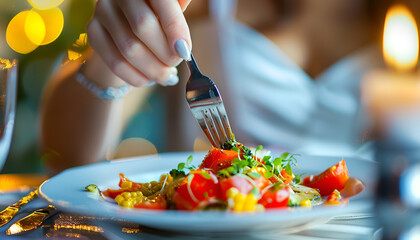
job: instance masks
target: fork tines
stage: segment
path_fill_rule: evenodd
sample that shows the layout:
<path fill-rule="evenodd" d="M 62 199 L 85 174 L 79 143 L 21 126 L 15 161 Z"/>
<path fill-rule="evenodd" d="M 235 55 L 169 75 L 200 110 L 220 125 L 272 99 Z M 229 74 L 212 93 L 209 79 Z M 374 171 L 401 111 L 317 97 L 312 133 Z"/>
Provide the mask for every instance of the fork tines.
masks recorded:
<path fill-rule="evenodd" d="M 191 111 L 206 135 L 213 146 L 217 147 L 222 148 L 225 142 L 231 140 L 232 133 L 228 119 L 222 102 L 213 105 L 209 105 L 200 107 L 191 107 Z"/>
<path fill-rule="evenodd" d="M 213 146 L 223 148 L 224 143 L 227 141 L 232 140 L 232 134 L 226 111 L 222 99 L 216 86 L 212 80 L 201 74 L 192 55 L 191 54 L 191 59 L 188 63 L 191 73 L 191 75 L 186 87 L 186 97 L 193 115 L 196 119 Z"/>

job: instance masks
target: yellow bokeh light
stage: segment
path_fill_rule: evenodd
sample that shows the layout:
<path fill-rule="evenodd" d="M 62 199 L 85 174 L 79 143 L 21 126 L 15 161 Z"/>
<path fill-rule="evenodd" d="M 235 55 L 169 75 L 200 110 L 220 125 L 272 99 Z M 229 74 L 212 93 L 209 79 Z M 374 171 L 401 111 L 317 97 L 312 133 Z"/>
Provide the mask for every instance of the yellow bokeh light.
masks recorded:
<path fill-rule="evenodd" d="M 25 32 L 30 41 L 37 45 L 40 45 L 43 41 L 45 37 L 46 29 L 45 24 L 42 18 L 36 11 L 32 10 L 30 10 L 27 15 L 25 22 Z"/>
<path fill-rule="evenodd" d="M 45 26 L 45 36 L 41 44 L 42 45 L 48 44 L 56 40 L 61 33 L 63 29 L 64 21 L 64 19 L 62 11 L 58 8 L 51 8 L 53 9 L 43 10 L 33 10 L 36 12 L 41 16 L 44 22 Z"/>
<path fill-rule="evenodd" d="M 409 9 L 402 5 L 396 5 L 390 8 L 386 16 L 383 39 L 383 51 L 385 60 L 388 65 L 402 71 L 406 71 L 415 68 L 418 60 L 419 44 L 417 28 L 416 22 Z"/>
<path fill-rule="evenodd" d="M 59 6 L 64 0 L 28 0 L 28 1 L 31 5 L 33 7 L 40 10 L 45 10 L 55 8 Z"/>
<path fill-rule="evenodd" d="M 37 48 L 39 44 L 43 41 L 45 34 L 45 25 L 40 15 L 34 11 L 30 10 L 21 12 L 14 17 L 9 23 L 7 27 L 6 34 L 6 40 L 9 46 L 15 51 L 19 53 L 25 54 L 30 52 Z"/>

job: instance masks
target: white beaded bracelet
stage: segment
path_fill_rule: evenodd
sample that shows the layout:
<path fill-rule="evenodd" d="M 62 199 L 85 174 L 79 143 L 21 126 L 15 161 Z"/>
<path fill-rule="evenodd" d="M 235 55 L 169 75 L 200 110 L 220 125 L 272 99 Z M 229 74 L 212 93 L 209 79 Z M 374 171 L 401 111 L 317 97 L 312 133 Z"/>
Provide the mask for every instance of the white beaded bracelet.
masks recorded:
<path fill-rule="evenodd" d="M 126 83 L 126 84 L 120 87 L 108 87 L 105 89 L 101 89 L 94 83 L 90 81 L 86 78 L 82 72 L 83 68 L 83 64 L 82 66 L 79 70 L 76 75 L 76 80 L 84 87 L 92 93 L 97 97 L 103 100 L 117 100 L 122 98 L 127 94 L 131 87 L 130 85 Z"/>

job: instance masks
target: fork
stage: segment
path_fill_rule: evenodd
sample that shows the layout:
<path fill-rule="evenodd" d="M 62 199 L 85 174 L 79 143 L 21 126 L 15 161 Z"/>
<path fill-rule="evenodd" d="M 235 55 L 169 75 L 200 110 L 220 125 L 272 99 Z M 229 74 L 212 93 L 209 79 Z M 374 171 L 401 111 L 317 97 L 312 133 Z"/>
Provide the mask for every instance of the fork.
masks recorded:
<path fill-rule="evenodd" d="M 214 147 L 223 148 L 225 142 L 230 141 L 234 139 L 231 129 L 226 111 L 220 94 L 214 82 L 209 78 L 201 73 L 197 65 L 192 53 L 190 60 L 186 60 L 190 70 L 190 77 L 186 85 L 186 98 L 192 113 L 198 122 L 200 126 L 211 143 Z"/>

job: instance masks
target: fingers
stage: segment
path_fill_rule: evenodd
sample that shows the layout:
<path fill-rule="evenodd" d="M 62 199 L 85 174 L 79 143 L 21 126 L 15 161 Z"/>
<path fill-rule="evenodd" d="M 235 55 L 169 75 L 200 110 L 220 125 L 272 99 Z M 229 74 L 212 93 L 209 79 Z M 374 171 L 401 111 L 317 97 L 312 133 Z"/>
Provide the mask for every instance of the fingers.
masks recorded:
<path fill-rule="evenodd" d="M 173 51 L 171 49 L 167 42 L 165 34 L 162 30 L 157 17 L 150 7 L 144 1 L 132 0 L 126 0 L 124 1 L 117 1 L 119 5 L 131 27 L 132 31 L 139 40 L 150 49 L 157 58 L 164 63 L 169 66 L 175 66 L 179 64 L 181 60 L 177 54 Z"/>
<path fill-rule="evenodd" d="M 119 67 L 128 65 L 133 68 L 145 78 L 156 82 L 162 85 L 172 85 L 178 83 L 176 68 L 168 66 L 160 61 L 147 46 L 135 36 L 122 12 L 111 1 L 103 0 L 98 2 L 94 18 L 91 20 L 96 24 L 89 24 L 89 26 L 105 30 L 107 34 L 108 38 L 104 39 L 93 33 L 87 34 L 95 37 L 91 44 L 95 44 L 94 48 L 100 55 L 104 57 L 105 61 L 114 73 L 119 74 L 127 75 L 127 73 L 116 72 L 115 66 Z M 129 83 L 135 82 L 132 78 L 128 79 L 121 77 Z M 113 61 L 110 57 L 116 57 Z"/>
<path fill-rule="evenodd" d="M 96 36 L 91 38 L 88 37 L 88 41 L 91 46 L 101 57 L 110 69 L 116 75 L 120 78 L 125 80 L 128 83 L 133 86 L 142 86 L 148 84 L 150 80 L 146 78 L 143 74 L 133 67 L 123 58 L 107 33 L 102 27 L 96 19 L 92 19 L 87 27 L 87 32 L 88 36 Z"/>
<path fill-rule="evenodd" d="M 185 40 L 189 47 L 190 50 L 192 45 L 191 42 L 190 33 L 185 19 L 183 15 L 182 9 L 177 1 L 169 0 L 154 0 L 150 2 L 153 9 L 159 18 L 160 24 L 162 29 L 166 36 L 167 41 L 170 48 L 173 53 L 178 54 L 175 48 L 175 43 L 179 40 Z M 185 59 L 185 56 L 180 56 Z"/>
<path fill-rule="evenodd" d="M 93 49 L 99 54 L 114 73 L 122 79 L 135 86 L 141 86 L 152 80 L 162 85 L 174 85 L 178 82 L 177 71 L 174 66 L 178 65 L 182 59 L 190 59 L 191 40 L 189 30 L 182 11 L 188 6 L 190 0 L 154 0 L 150 1 L 142 0 L 98 0 L 95 13 L 87 28 L 88 38 Z"/>

